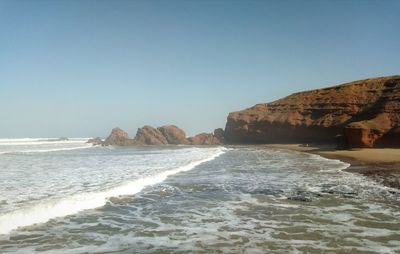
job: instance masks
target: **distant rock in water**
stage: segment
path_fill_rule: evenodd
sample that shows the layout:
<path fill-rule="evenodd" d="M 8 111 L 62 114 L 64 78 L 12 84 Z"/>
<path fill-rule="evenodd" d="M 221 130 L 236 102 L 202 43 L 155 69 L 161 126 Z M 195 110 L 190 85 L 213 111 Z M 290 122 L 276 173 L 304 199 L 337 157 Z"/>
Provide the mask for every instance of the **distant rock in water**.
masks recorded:
<path fill-rule="evenodd" d="M 138 129 L 136 134 L 135 139 L 138 143 L 149 145 L 163 145 L 168 144 L 168 142 L 166 138 L 162 133 L 161 131 L 151 126 L 147 125 L 143 127 Z"/>
<path fill-rule="evenodd" d="M 134 139 L 129 139 L 129 137 L 127 133 L 121 129 L 119 128 L 114 128 L 111 133 L 106 139 L 104 142 L 104 145 L 115 145 L 122 146 L 133 145 L 137 143 Z"/>
<path fill-rule="evenodd" d="M 56 138 L 44 139 L 38 140 L 40 141 L 53 142 L 62 141 L 66 141 L 70 140 L 66 137 L 59 137 L 61 138 Z"/>
<path fill-rule="evenodd" d="M 224 137 L 229 143 L 333 143 L 338 140 L 342 147 L 400 147 L 400 76 L 392 76 L 362 80 L 328 88 L 296 93 L 282 99 L 269 103 L 259 104 L 247 109 L 229 114 L 225 130 Z"/>
<path fill-rule="evenodd" d="M 89 139 L 86 143 L 90 143 L 94 145 L 104 145 L 104 143 L 100 137 L 96 137 L 96 138 Z"/>
<path fill-rule="evenodd" d="M 223 141 L 223 137 L 224 131 L 221 129 L 215 129 L 214 134 L 210 133 L 203 133 L 187 139 L 185 132 L 181 129 L 174 125 L 167 125 L 156 128 L 147 125 L 138 129 L 134 139 L 129 139 L 128 134 L 120 128 L 114 128 L 108 138 L 103 143 L 100 138 L 89 140 L 88 143 L 107 145 L 127 146 L 128 145 L 221 145 Z"/>
<path fill-rule="evenodd" d="M 157 128 L 166 139 L 169 145 L 170 144 L 189 144 L 189 142 L 186 138 L 186 133 L 181 129 L 174 125 L 168 125 L 160 127 Z"/>

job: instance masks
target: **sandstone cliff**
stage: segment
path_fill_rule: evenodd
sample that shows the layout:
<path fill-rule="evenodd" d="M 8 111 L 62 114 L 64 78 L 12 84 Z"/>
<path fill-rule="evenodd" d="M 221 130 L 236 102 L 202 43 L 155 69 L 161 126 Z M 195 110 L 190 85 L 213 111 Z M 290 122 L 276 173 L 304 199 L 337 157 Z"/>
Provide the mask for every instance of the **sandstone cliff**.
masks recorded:
<path fill-rule="evenodd" d="M 284 98 L 270 103 L 258 104 L 246 110 L 230 113 L 227 120 L 224 137 L 230 143 L 333 143 L 339 141 L 342 147 L 400 147 L 400 76 L 391 76 L 357 81 L 328 88 L 296 93 Z"/>

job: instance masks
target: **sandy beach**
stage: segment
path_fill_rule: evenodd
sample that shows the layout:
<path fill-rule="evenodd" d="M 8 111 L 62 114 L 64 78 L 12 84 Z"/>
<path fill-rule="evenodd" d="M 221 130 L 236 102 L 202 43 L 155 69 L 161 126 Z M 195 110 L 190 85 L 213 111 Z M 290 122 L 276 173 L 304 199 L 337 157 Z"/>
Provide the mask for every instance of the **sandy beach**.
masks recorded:
<path fill-rule="evenodd" d="M 341 160 L 351 164 L 351 166 L 346 170 L 350 172 L 360 173 L 371 177 L 389 187 L 400 188 L 400 149 L 378 148 L 361 149 L 341 150 L 335 150 L 335 147 L 331 145 L 315 145 L 293 144 L 271 144 L 264 146 L 273 148 L 286 149 L 317 154 L 327 158 Z"/>

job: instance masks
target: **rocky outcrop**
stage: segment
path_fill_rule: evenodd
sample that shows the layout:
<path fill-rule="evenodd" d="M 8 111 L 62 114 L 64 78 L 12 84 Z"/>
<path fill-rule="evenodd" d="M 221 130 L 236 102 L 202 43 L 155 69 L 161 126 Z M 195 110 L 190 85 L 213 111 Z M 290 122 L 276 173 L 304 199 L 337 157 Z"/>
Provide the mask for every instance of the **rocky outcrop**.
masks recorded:
<path fill-rule="evenodd" d="M 132 139 L 130 139 L 127 133 L 121 129 L 119 128 L 114 128 L 109 136 L 105 139 L 104 144 L 105 145 L 112 145 L 125 146 L 137 144 L 136 140 Z"/>
<path fill-rule="evenodd" d="M 127 146 L 128 145 L 201 145 L 219 145 L 223 143 L 223 139 L 224 131 L 221 129 L 217 129 L 212 133 L 203 133 L 187 139 L 185 132 L 181 129 L 174 125 L 167 125 L 156 128 L 147 125 L 138 129 L 134 139 L 129 139 L 128 134 L 119 128 L 114 128 L 108 138 L 103 143 L 100 138 L 88 140 L 88 143 L 107 145 Z"/>
<path fill-rule="evenodd" d="M 213 134 L 216 139 L 222 144 L 225 143 L 225 133 L 223 129 L 222 128 L 218 128 L 216 129 L 215 129 Z"/>
<path fill-rule="evenodd" d="M 86 143 L 90 143 L 94 145 L 104 145 L 104 143 L 100 137 L 96 137 L 96 138 L 89 139 Z"/>
<path fill-rule="evenodd" d="M 258 104 L 246 110 L 230 113 L 227 122 L 224 136 L 227 142 L 232 143 L 332 143 L 339 139 L 345 147 L 400 147 L 400 76 L 391 76 L 357 81 L 333 87 L 297 93 L 270 103 Z"/>
<path fill-rule="evenodd" d="M 168 142 L 166 138 L 159 130 L 151 126 L 147 125 L 143 127 L 138 129 L 135 138 L 136 141 L 141 144 L 152 145 L 163 145 L 168 144 Z"/>
<path fill-rule="evenodd" d="M 167 125 L 165 126 L 159 127 L 157 128 L 165 138 L 166 139 L 168 144 L 189 144 L 189 142 L 186 138 L 186 136 L 185 132 L 181 129 L 174 125 Z"/>
<path fill-rule="evenodd" d="M 203 133 L 199 134 L 189 138 L 188 139 L 191 145 L 219 145 L 223 144 L 221 142 L 214 134 L 210 133 Z"/>
<path fill-rule="evenodd" d="M 225 136 L 224 138 L 225 133 L 223 129 L 219 128 L 215 129 L 213 133 L 201 133 L 192 137 L 188 138 L 189 143 L 192 145 L 221 145 L 225 143 Z"/>

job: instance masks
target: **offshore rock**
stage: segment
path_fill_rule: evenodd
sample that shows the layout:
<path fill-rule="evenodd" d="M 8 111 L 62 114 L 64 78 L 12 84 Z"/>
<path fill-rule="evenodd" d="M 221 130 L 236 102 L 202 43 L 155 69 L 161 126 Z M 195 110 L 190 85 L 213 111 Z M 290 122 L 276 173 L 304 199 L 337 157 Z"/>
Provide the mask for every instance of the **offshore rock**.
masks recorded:
<path fill-rule="evenodd" d="M 143 127 L 138 129 L 135 137 L 135 141 L 142 144 L 151 145 L 163 145 L 168 144 L 168 141 L 161 131 L 151 126 L 147 125 Z"/>
<path fill-rule="evenodd" d="M 224 136 L 228 143 L 333 143 L 339 139 L 342 147 L 400 147 L 400 76 L 391 76 L 357 81 L 328 88 L 296 93 L 276 101 L 269 103 L 258 104 L 245 110 L 230 113 L 227 120 Z"/>
<path fill-rule="evenodd" d="M 131 139 L 129 139 L 128 135 L 126 132 L 119 128 L 114 128 L 109 136 L 105 139 L 104 144 L 105 145 L 110 145 L 125 146 L 137 144 L 137 143 L 135 140 Z"/>
<path fill-rule="evenodd" d="M 174 125 L 165 125 L 167 126 L 162 126 L 157 128 L 165 138 L 167 140 L 168 144 L 189 144 L 189 142 L 186 138 L 186 133 L 181 129 Z"/>
<path fill-rule="evenodd" d="M 88 143 L 92 143 L 95 145 L 116 145 L 120 146 L 137 145 L 221 145 L 224 141 L 224 131 L 221 129 L 214 130 L 214 133 L 202 133 L 190 138 L 186 138 L 185 132 L 181 129 L 174 125 L 167 125 L 156 128 L 148 125 L 138 129 L 134 139 L 130 139 L 125 131 L 119 128 L 114 128 L 108 138 L 103 142 L 98 138 L 89 140 Z"/>
<path fill-rule="evenodd" d="M 96 137 L 96 138 L 89 139 L 86 143 L 90 143 L 94 145 L 104 145 L 104 143 L 100 137 Z"/>

